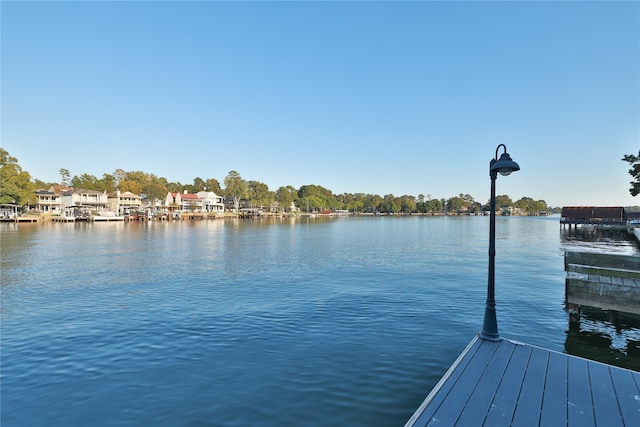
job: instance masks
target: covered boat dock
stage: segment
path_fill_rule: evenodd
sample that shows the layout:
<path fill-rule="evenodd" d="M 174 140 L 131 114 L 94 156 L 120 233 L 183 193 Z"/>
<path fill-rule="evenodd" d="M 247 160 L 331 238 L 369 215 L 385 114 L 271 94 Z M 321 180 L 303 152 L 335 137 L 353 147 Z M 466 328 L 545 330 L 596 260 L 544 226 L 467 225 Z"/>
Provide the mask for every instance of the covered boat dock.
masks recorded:
<path fill-rule="evenodd" d="M 583 207 L 563 207 L 562 210 L 560 223 L 563 228 L 568 226 L 570 232 L 572 227 L 576 230 L 580 227 L 597 227 L 607 229 L 614 229 L 625 230 L 627 223 L 627 216 L 624 207 L 606 207 L 587 206 Z"/>

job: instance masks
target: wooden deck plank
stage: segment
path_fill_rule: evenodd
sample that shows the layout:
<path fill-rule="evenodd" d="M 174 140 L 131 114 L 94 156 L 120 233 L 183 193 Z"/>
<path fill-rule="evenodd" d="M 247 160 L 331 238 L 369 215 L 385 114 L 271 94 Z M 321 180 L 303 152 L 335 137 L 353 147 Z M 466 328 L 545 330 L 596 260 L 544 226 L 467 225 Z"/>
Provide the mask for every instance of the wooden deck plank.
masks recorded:
<path fill-rule="evenodd" d="M 549 426 L 640 426 L 640 373 L 508 340 L 498 342 L 488 341 L 475 337 L 409 420 L 405 426 L 451 425 L 520 426 L 534 425 Z"/>
<path fill-rule="evenodd" d="M 476 386 L 498 346 L 496 342 L 480 340 L 480 347 L 470 360 L 465 368 L 463 373 L 457 380 L 450 393 L 456 397 L 449 399 L 445 399 L 432 416 L 428 425 L 454 425 Z"/>
<path fill-rule="evenodd" d="M 528 346 L 513 344 L 514 350 L 510 361 L 507 367 L 503 378 L 495 394 L 491 407 L 483 425 L 490 427 L 495 426 L 511 425 L 518 397 L 520 393 L 522 382 L 525 374 L 525 370 L 531 354 L 532 348 Z"/>
<path fill-rule="evenodd" d="M 623 420 L 627 426 L 640 425 L 640 388 L 634 379 L 633 373 L 626 370 L 614 369 L 610 372 L 614 384 L 615 390 Z M 636 377 L 640 380 L 640 374 Z"/>
<path fill-rule="evenodd" d="M 457 422 L 458 425 L 471 425 L 484 418 L 489 411 L 495 394 L 500 384 L 515 348 L 513 344 L 506 340 L 493 344 L 498 346 L 494 353 L 467 403 L 463 409 Z"/>
<path fill-rule="evenodd" d="M 426 426 L 433 416 L 436 411 L 449 393 L 451 389 L 455 384 L 457 380 L 464 371 L 466 366 L 473 357 L 480 347 L 481 340 L 476 336 L 447 371 L 443 377 L 436 385 L 423 402 L 418 409 L 406 424 L 406 426 L 417 425 L 422 426 Z"/>
<path fill-rule="evenodd" d="M 568 384 L 568 424 L 579 426 L 595 426 L 593 407 L 590 390 L 590 381 L 588 371 L 588 365 L 586 360 L 578 358 L 570 358 L 568 361 L 568 374 L 567 378 Z"/>
<path fill-rule="evenodd" d="M 546 374 L 547 378 L 544 390 L 544 397 L 540 419 L 540 426 L 555 426 L 567 424 L 567 357 L 560 353 L 552 352 L 549 355 L 549 360 Z"/>
<path fill-rule="evenodd" d="M 526 371 L 513 420 L 513 425 L 525 427 L 528 426 L 538 426 L 542 404 L 542 400 L 546 376 L 548 357 L 548 353 L 539 348 L 533 348 Z"/>
<path fill-rule="evenodd" d="M 608 366 L 600 363 L 593 363 L 589 365 L 589 373 L 590 377 L 592 398 L 596 423 L 598 425 L 604 425 L 614 427 L 623 426 L 622 415 L 620 411 Z"/>

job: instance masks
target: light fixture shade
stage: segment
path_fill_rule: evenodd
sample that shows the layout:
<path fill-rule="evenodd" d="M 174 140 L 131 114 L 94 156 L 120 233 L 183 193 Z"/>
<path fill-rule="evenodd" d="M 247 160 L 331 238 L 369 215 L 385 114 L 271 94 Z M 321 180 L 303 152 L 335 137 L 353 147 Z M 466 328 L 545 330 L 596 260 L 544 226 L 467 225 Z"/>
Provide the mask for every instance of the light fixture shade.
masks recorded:
<path fill-rule="evenodd" d="M 520 170 L 520 168 L 518 164 L 512 160 L 508 153 L 504 152 L 499 159 L 491 164 L 490 171 L 493 172 L 497 172 L 503 175 L 508 175 L 512 172 Z"/>

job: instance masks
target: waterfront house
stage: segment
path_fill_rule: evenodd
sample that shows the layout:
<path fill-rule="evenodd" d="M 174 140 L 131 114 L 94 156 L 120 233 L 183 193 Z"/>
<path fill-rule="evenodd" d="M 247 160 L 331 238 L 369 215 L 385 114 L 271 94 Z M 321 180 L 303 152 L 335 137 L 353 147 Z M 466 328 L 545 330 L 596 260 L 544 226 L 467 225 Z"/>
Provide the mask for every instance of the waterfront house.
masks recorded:
<path fill-rule="evenodd" d="M 64 210 L 69 207 L 76 206 L 80 206 L 88 208 L 92 212 L 100 212 L 107 209 L 108 204 L 106 192 L 102 192 L 94 190 L 80 189 L 66 191 L 61 193 L 61 210 Z"/>
<path fill-rule="evenodd" d="M 170 210 L 172 211 L 178 209 L 181 200 L 180 197 L 180 193 L 172 192 L 168 192 L 164 202 L 164 206 Z"/>
<path fill-rule="evenodd" d="M 165 207 L 164 202 L 165 204 L 165 199 L 150 198 L 144 194 L 140 194 L 141 200 L 142 209 L 152 212 L 159 212 L 163 211 L 163 207 Z"/>
<path fill-rule="evenodd" d="M 190 194 L 186 190 L 182 193 L 169 192 L 165 199 L 165 206 L 183 211 L 192 212 L 201 209 L 201 201 L 197 194 Z"/>
<path fill-rule="evenodd" d="M 224 201 L 223 197 L 219 196 L 214 192 L 208 191 L 210 192 L 203 191 L 196 193 L 200 200 L 200 209 L 205 212 L 224 213 Z"/>
<path fill-rule="evenodd" d="M 181 201 L 180 205 L 180 209 L 184 211 L 193 211 L 191 212 L 197 211 L 201 209 L 201 201 L 197 194 L 192 194 L 185 191 L 184 193 L 180 195 Z"/>
<path fill-rule="evenodd" d="M 55 189 L 52 185 L 48 190 L 42 189 L 36 190 L 35 193 L 38 200 L 36 204 L 36 208 L 40 213 L 54 214 L 58 215 L 61 211 L 61 194 L 55 191 Z"/>
<path fill-rule="evenodd" d="M 118 215 L 123 215 L 133 211 L 137 211 L 141 209 L 142 204 L 141 200 L 141 196 L 132 193 L 128 191 L 122 193 L 118 190 L 114 193 L 107 195 L 108 204 L 108 208 Z"/>
<path fill-rule="evenodd" d="M 228 195 L 224 197 L 224 201 L 225 209 L 228 211 L 236 212 L 234 197 Z M 245 208 L 251 208 L 253 207 L 249 199 L 244 198 L 240 198 L 238 205 L 238 209 Z"/>

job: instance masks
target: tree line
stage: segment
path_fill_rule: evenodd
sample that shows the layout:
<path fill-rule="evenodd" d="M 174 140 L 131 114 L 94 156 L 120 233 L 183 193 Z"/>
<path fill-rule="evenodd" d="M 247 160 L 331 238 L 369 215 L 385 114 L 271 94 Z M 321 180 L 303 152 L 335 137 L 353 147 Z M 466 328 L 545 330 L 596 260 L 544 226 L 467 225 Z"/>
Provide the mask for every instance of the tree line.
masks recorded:
<path fill-rule="evenodd" d="M 212 191 L 228 200 L 231 207 L 237 210 L 242 206 L 259 207 L 269 209 L 276 208 L 287 212 L 292 205 L 306 212 L 341 209 L 361 213 L 449 213 L 478 212 L 489 209 L 489 201 L 481 204 L 468 194 L 459 194 L 446 199 L 431 198 L 431 194 L 408 195 L 396 196 L 389 194 L 382 196 L 376 194 L 354 193 L 334 194 L 331 190 L 315 184 L 304 185 L 297 189 L 292 186 L 283 186 L 273 191 L 263 182 L 243 179 L 238 171 L 230 171 L 224 179 L 224 189 L 215 178 L 204 179 L 197 177 L 189 184 L 169 181 L 154 174 L 141 171 L 126 171 L 119 169 L 110 174 L 105 172 L 100 178 L 86 173 L 72 176 L 68 169 L 59 169 L 60 182 L 53 183 L 32 179 L 29 173 L 23 170 L 16 159 L 0 147 L 0 203 L 11 203 L 27 207 L 34 207 L 37 201 L 35 190 L 53 187 L 59 190 L 67 187 L 80 188 L 110 193 L 120 190 L 122 192 L 129 191 L 148 200 L 163 200 L 169 192 L 183 192 L 196 193 L 202 191 Z M 524 197 L 514 201 L 508 195 L 499 195 L 496 199 L 496 206 L 516 208 L 525 214 L 536 214 L 542 211 L 551 211 L 545 201 Z"/>

